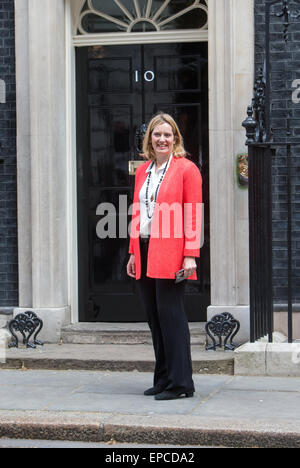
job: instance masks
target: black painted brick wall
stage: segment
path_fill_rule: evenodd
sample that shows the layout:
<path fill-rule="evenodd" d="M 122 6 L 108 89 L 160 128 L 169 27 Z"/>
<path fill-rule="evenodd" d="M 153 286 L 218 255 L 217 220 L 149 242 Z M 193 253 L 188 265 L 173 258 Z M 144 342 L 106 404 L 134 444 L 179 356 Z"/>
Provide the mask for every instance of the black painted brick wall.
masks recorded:
<path fill-rule="evenodd" d="M 270 47 L 271 55 L 271 124 L 274 134 L 274 141 L 300 141 L 300 104 L 292 103 L 293 80 L 300 78 L 300 19 L 293 19 L 289 29 L 288 44 L 286 45 L 283 36 L 283 19 L 276 16 L 280 9 L 280 5 L 272 8 L 271 23 Z M 287 161 L 286 150 L 279 150 L 273 164 L 273 258 L 275 303 L 287 303 Z M 292 148 L 292 212 L 293 282 L 293 301 L 300 304 L 300 145 Z M 255 0 L 255 58 L 256 70 L 263 64 L 265 49 L 265 0 Z M 291 135 L 287 136 L 287 120 L 290 116 Z M 293 11 L 300 10 L 300 4 L 290 3 Z"/>
<path fill-rule="evenodd" d="M 15 53 L 14 30 L 14 0 L 0 0 L 0 79 L 4 80 L 6 84 L 6 104 L 0 104 L 0 159 L 4 161 L 0 165 L 0 312 L 2 307 L 9 307 L 18 305 L 18 272 L 17 249 L 17 208 L 16 204 L 17 198 L 16 175 L 16 101 L 15 78 Z"/>

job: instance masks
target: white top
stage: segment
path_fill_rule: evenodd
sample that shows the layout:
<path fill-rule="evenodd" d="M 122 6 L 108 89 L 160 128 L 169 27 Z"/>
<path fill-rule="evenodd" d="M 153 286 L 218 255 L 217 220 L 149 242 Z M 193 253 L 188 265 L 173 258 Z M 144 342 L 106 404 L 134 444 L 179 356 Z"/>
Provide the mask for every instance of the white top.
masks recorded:
<path fill-rule="evenodd" d="M 156 190 L 162 174 L 167 164 L 168 166 L 164 175 L 165 176 L 170 164 L 173 155 L 171 155 L 168 161 L 167 161 L 161 166 L 156 171 L 156 164 L 150 164 L 146 171 L 148 174 L 151 170 L 151 176 L 148 191 L 148 203 L 150 220 L 147 214 L 146 199 L 146 192 L 148 179 L 148 175 L 140 191 L 139 197 L 140 205 L 140 236 L 150 236 L 151 232 L 152 219 L 154 213 L 155 203 L 154 199 Z M 151 201 L 151 197 L 153 194 L 153 201 Z"/>

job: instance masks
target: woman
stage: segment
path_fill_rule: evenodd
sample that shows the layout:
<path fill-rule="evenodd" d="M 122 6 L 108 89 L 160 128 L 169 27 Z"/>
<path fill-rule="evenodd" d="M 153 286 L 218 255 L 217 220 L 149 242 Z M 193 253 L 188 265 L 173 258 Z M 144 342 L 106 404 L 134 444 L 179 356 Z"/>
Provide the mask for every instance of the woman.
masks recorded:
<path fill-rule="evenodd" d="M 147 395 L 154 395 L 156 400 L 168 400 L 183 396 L 192 397 L 195 390 L 192 375 L 192 366 L 189 327 L 183 304 L 186 279 L 197 280 L 195 257 L 200 257 L 200 241 L 202 197 L 202 180 L 200 172 L 194 163 L 185 158 L 182 137 L 175 121 L 167 114 L 159 114 L 150 121 L 143 143 L 144 156 L 148 161 L 141 165 L 136 172 L 133 211 L 129 251 L 130 257 L 127 267 L 128 275 L 136 279 L 138 287 L 146 312 L 152 336 L 156 361 L 154 376 L 154 386 L 143 393 Z M 180 280 L 175 282 L 176 276 Z"/>

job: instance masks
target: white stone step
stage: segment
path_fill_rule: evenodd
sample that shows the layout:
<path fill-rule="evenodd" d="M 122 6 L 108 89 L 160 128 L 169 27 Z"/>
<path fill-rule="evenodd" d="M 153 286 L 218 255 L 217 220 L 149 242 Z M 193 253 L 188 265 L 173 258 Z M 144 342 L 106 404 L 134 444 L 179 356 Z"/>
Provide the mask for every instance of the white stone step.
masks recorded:
<path fill-rule="evenodd" d="M 62 343 L 75 344 L 152 344 L 151 336 L 148 324 L 144 322 L 140 323 L 85 323 L 80 323 L 73 324 L 63 327 L 61 337 Z M 189 324 L 191 336 L 191 343 L 203 346 L 205 346 L 206 336 L 204 322 L 191 322 Z"/>

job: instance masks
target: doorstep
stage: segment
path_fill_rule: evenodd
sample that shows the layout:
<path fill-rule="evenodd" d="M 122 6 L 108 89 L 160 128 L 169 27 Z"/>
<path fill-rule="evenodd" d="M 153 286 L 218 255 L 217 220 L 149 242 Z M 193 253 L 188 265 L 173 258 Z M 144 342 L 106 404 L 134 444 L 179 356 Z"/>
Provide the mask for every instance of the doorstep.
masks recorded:
<path fill-rule="evenodd" d="M 46 344 L 35 349 L 17 348 L 7 349 L 4 362 L 0 363 L 0 369 L 45 369 L 66 370 L 125 371 L 154 372 L 154 355 L 152 345 L 142 344 L 127 345 L 105 344 L 100 345 L 86 344 L 62 344 Z M 233 375 L 234 371 L 234 353 L 230 351 L 205 351 L 202 346 L 196 345 L 192 345 L 192 349 L 193 369 L 195 374 L 218 374 Z"/>
<path fill-rule="evenodd" d="M 152 345 L 152 340 L 148 324 L 146 322 L 134 323 L 103 323 L 88 323 L 80 322 L 63 327 L 61 333 L 61 342 L 65 344 L 92 344 L 97 345 L 108 344 L 113 344 L 126 345 L 131 344 L 135 345 L 140 344 L 145 344 Z M 190 322 L 189 326 L 192 344 L 199 345 L 205 348 L 206 340 L 205 322 Z"/>

